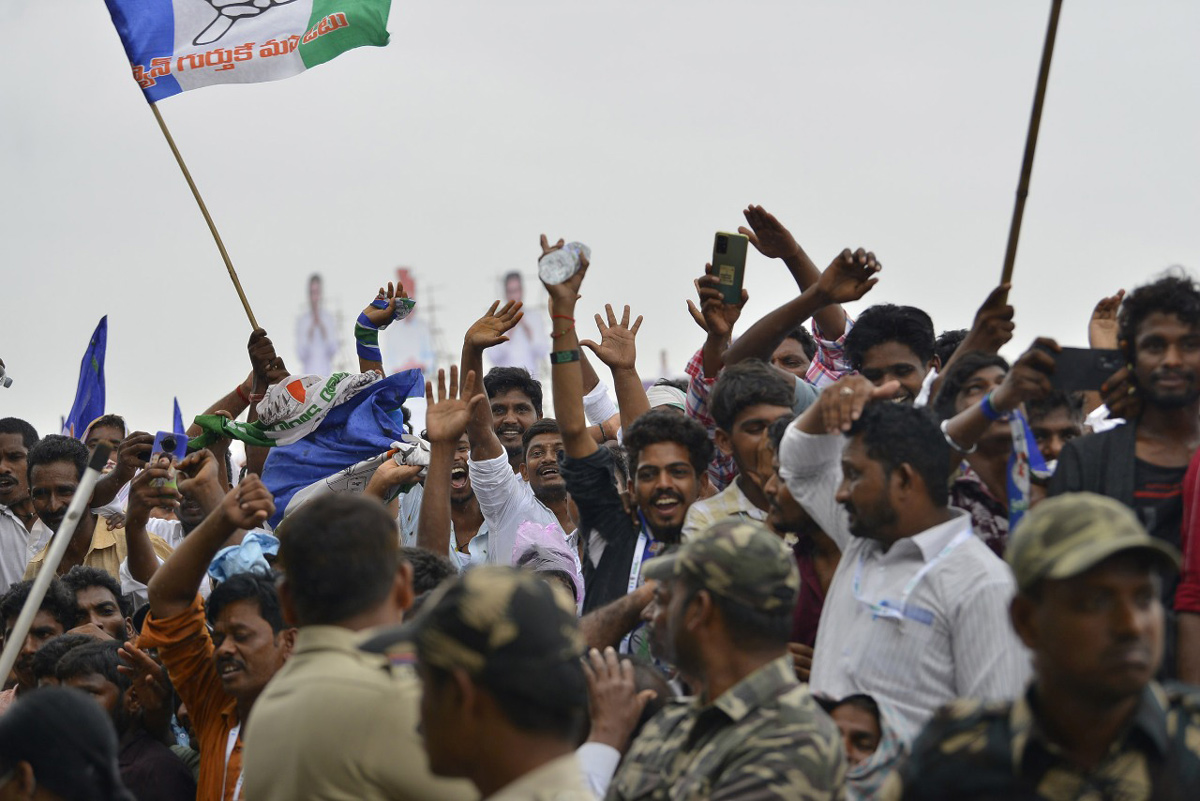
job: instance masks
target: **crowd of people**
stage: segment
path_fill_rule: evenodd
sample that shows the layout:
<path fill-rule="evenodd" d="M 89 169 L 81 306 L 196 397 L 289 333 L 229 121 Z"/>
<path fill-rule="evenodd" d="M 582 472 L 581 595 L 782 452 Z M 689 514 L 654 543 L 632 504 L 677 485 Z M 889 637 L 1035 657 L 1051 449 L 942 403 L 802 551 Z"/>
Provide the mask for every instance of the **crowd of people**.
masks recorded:
<path fill-rule="evenodd" d="M 495 302 L 464 334 L 461 361 L 426 378 L 424 428 L 403 430 L 404 408 L 394 409 L 394 449 L 357 455 L 324 491 L 283 492 L 273 477 L 287 448 L 314 460 L 312 430 L 338 438 L 336 410 L 387 385 L 378 341 L 405 289 L 385 286 L 356 322 L 359 376 L 292 376 L 262 329 L 249 337 L 250 373 L 193 427 L 187 456 L 175 458 L 115 413 L 96 419 L 79 438 L 39 434 L 23 419 L 0 418 L 0 603 L 5 647 L 20 650 L 0 697 L 0 799 L 497 799 L 1168 799 L 1200 799 L 1200 685 L 1200 285 L 1180 269 L 1098 301 L 1087 327 L 1091 349 L 1120 352 L 1121 368 L 1095 387 L 1067 392 L 1055 376 L 1063 349 L 1042 337 L 1011 364 L 998 353 L 1014 334 L 1006 284 L 984 299 L 969 330 L 941 331 L 921 308 L 871 304 L 853 319 L 842 305 L 862 300 L 884 276 L 873 252 L 845 249 L 821 270 L 774 215 L 751 205 L 742 232 L 764 256 L 782 261 L 796 282 L 796 295 L 749 325 L 709 264 L 694 283 L 697 348 L 680 379 L 645 380 L 636 368 L 641 319 L 626 305 L 595 314 L 599 340 L 580 339 L 588 262 L 564 282 L 548 285 L 550 419 L 542 383 L 521 368 L 483 365 L 525 316 L 520 301 Z M 72 532 L 66 514 L 97 446 L 113 453 Z M 234 472 L 229 437 L 246 441 L 246 466 Z M 50 544 L 60 530 L 70 537 L 56 566 Z M 27 633 L 15 630 L 26 606 L 36 610 Z M 288 394 L 307 415 L 287 419 Z M 53 568 L 44 596 L 33 579 Z M 543 255 L 564 246 L 541 237 Z"/>

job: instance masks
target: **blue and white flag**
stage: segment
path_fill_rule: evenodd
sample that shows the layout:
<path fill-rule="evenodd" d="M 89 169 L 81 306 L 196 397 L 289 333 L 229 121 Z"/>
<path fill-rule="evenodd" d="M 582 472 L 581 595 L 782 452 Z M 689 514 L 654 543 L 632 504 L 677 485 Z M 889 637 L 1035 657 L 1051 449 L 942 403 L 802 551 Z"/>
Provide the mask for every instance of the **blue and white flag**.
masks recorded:
<path fill-rule="evenodd" d="M 392 375 L 369 384 L 344 402 L 329 409 L 315 429 L 293 444 L 276 444 L 268 456 L 261 479 L 274 496 L 276 512 L 268 522 L 273 528 L 288 514 L 313 497 L 330 492 L 361 492 L 375 470 L 389 455 L 395 444 L 405 438 L 401 405 L 407 398 L 423 394 L 424 378 L 418 369 Z"/>
<path fill-rule="evenodd" d="M 1030 506 L 1032 479 L 1033 472 L 1046 473 L 1047 466 L 1025 417 L 1018 408 L 1009 413 L 1013 447 L 1008 461 L 1007 484 L 1009 507 L 1009 532 L 1015 531 L 1019 522 Z"/>
<path fill-rule="evenodd" d="M 75 399 L 71 410 L 63 422 L 63 435 L 80 438 L 90 423 L 103 415 L 106 397 L 105 390 L 104 368 L 107 334 L 107 316 L 103 316 L 99 322 L 90 340 L 82 360 Z"/>

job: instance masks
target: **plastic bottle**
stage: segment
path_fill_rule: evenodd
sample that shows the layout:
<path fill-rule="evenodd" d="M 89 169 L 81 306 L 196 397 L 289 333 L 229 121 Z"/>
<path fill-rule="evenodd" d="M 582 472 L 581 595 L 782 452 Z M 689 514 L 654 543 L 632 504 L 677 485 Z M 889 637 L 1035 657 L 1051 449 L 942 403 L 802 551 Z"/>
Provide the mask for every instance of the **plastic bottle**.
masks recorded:
<path fill-rule="evenodd" d="M 539 260 L 538 265 L 539 276 L 544 283 L 552 285 L 563 283 L 569 279 L 580 269 L 581 263 L 580 256 L 587 258 L 590 262 L 591 252 L 587 245 L 576 242 L 570 242 L 564 247 L 546 254 Z"/>

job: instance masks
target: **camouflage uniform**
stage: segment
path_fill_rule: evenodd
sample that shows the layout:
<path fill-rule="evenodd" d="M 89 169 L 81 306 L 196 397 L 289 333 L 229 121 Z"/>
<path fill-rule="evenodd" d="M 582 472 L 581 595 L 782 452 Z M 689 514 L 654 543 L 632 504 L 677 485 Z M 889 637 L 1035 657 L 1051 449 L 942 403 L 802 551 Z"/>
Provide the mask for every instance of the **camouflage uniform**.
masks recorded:
<path fill-rule="evenodd" d="M 989 704 L 963 700 L 941 709 L 915 743 L 910 761 L 888 781 L 880 796 L 885 799 L 1046 799 L 1054 801 L 1138 801 L 1145 799 L 1200 799 L 1200 692 L 1182 687 L 1165 689 L 1152 682 L 1144 687 L 1134 714 L 1099 765 L 1087 771 L 1071 761 L 1043 726 L 1038 710 L 1038 685 L 1036 679 L 1024 696 L 1011 703 Z M 1059 580 L 1078 576 L 1117 553 L 1138 549 L 1152 554 L 1168 568 L 1179 567 L 1175 549 L 1147 535 L 1131 511 L 1117 501 L 1088 493 L 1077 493 L 1047 499 L 1029 514 L 1010 540 L 1006 556 L 1022 592 L 1027 592 L 1043 579 Z"/>
<path fill-rule="evenodd" d="M 418 663 L 446 670 L 463 669 L 479 686 L 555 709 L 577 709 L 581 718 L 587 702 L 587 687 L 580 659 L 584 651 L 584 641 L 577 624 L 575 603 L 560 586 L 551 586 L 532 573 L 503 566 L 478 566 L 436 589 L 414 621 L 380 635 L 363 645 L 364 649 L 385 652 L 402 661 L 410 658 L 415 645 Z M 573 752 L 536 768 L 491 797 L 532 801 L 595 801 L 584 783 L 583 774 Z"/>
<path fill-rule="evenodd" d="M 764 799 L 843 799 L 846 766 L 839 731 L 796 678 L 790 656 L 783 655 L 751 673 L 710 703 L 698 698 L 673 701 L 644 727 L 625 757 L 606 795 L 610 801 L 632 801 L 636 799 L 738 799 L 749 801 Z M 688 573 L 709 591 L 761 611 L 791 610 L 799 587 L 799 576 L 789 549 L 760 523 L 728 518 L 715 524 L 670 555 L 648 561 L 645 576 L 663 581 Z"/>

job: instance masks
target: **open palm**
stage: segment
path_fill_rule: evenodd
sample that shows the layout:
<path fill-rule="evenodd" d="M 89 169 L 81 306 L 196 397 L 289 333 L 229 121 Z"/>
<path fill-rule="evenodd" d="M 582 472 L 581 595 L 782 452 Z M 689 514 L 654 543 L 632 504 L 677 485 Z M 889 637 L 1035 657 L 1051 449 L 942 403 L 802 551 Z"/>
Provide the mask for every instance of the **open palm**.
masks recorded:
<path fill-rule="evenodd" d="M 636 354 L 635 339 L 643 319 L 640 315 L 630 327 L 631 310 L 627 304 L 624 308 L 622 318 L 618 321 L 610 304 L 606 304 L 607 325 L 599 313 L 595 315 L 595 320 L 601 335 L 601 342 L 598 344 L 590 340 L 585 340 L 579 343 L 588 348 L 607 366 L 612 370 L 633 369 L 636 363 Z"/>
<path fill-rule="evenodd" d="M 517 325 L 523 317 L 521 301 L 508 301 L 501 309 L 500 302 L 496 300 L 483 316 L 470 326 L 465 336 L 466 344 L 479 350 L 486 349 L 508 341 L 506 333 Z"/>
<path fill-rule="evenodd" d="M 435 403 L 432 382 L 426 381 L 426 438 L 431 442 L 457 442 L 465 432 L 474 410 L 477 405 L 485 400 L 486 396 L 475 393 L 476 377 L 474 371 L 468 371 L 459 394 L 458 367 L 451 366 L 449 389 L 447 389 L 445 370 L 438 370 L 437 398 Z"/>

